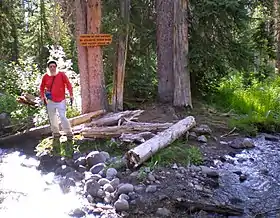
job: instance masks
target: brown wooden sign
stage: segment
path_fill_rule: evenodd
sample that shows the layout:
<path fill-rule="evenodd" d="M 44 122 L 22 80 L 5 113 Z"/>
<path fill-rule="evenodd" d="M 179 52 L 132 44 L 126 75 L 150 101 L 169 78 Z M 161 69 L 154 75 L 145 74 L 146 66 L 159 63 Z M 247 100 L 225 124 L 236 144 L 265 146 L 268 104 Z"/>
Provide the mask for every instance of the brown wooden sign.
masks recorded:
<path fill-rule="evenodd" d="M 93 47 L 94 46 L 102 46 L 106 45 L 111 44 L 112 40 L 112 35 L 108 34 L 81 34 L 79 39 L 80 41 L 80 45 L 83 46 Z"/>

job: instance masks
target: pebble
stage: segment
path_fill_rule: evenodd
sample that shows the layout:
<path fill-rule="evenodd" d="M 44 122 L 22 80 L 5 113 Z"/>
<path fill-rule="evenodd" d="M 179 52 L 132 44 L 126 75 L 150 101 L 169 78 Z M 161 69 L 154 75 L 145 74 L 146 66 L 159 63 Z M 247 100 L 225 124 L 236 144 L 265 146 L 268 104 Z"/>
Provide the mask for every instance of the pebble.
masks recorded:
<path fill-rule="evenodd" d="M 170 210 L 169 210 L 165 208 L 158 208 L 156 212 L 156 215 L 163 217 L 166 217 L 171 215 L 171 214 Z"/>

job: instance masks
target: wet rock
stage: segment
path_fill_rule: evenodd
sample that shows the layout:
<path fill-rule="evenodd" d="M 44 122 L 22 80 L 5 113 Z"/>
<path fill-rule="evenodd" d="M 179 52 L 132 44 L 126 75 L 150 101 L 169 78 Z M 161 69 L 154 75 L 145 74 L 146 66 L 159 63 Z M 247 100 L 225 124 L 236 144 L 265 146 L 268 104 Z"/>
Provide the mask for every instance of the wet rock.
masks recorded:
<path fill-rule="evenodd" d="M 119 187 L 118 192 L 118 194 L 128 194 L 128 193 L 133 191 L 134 190 L 134 186 L 131 184 L 125 183 L 127 184 L 123 184 Z"/>
<path fill-rule="evenodd" d="M 58 175 L 64 176 L 68 173 L 72 171 L 74 171 L 74 169 L 66 165 L 63 165 L 59 167 L 55 170 L 55 174 Z"/>
<path fill-rule="evenodd" d="M 272 141 L 279 141 L 279 138 L 276 136 L 274 136 L 270 134 L 264 134 L 264 136 L 265 140 Z"/>
<path fill-rule="evenodd" d="M 76 159 L 74 163 L 76 167 L 77 166 L 82 165 L 82 166 L 86 166 L 86 158 L 84 157 L 80 157 Z"/>
<path fill-rule="evenodd" d="M 178 168 L 177 164 L 175 163 L 174 163 L 171 168 L 177 170 Z"/>
<path fill-rule="evenodd" d="M 94 197 L 97 197 L 98 190 L 100 189 L 100 185 L 97 181 L 93 180 L 90 180 L 86 182 L 85 187 L 85 191 L 89 194 Z"/>
<path fill-rule="evenodd" d="M 110 154 L 107 152 L 103 151 L 99 152 L 104 156 L 105 160 L 106 161 L 110 159 Z"/>
<path fill-rule="evenodd" d="M 102 198 L 104 198 L 106 195 L 104 190 L 100 189 L 97 191 L 97 197 Z"/>
<path fill-rule="evenodd" d="M 201 135 L 206 134 L 211 135 L 212 131 L 209 127 L 210 126 L 206 125 L 203 124 L 199 126 L 192 129 L 193 133 L 194 131 L 198 136 Z"/>
<path fill-rule="evenodd" d="M 74 210 L 69 213 L 69 217 L 70 216 L 77 218 L 84 217 L 86 214 L 82 209 L 78 208 Z"/>
<path fill-rule="evenodd" d="M 186 135 L 187 139 L 192 140 L 196 140 L 197 138 L 197 134 L 194 132 L 192 131 L 190 132 Z"/>
<path fill-rule="evenodd" d="M 129 194 L 128 193 L 129 199 L 133 200 L 138 198 L 138 194 L 134 192 L 131 192 Z"/>
<path fill-rule="evenodd" d="M 67 173 L 66 173 L 65 177 L 68 178 L 72 179 L 77 182 L 82 180 L 84 176 L 83 174 L 77 171 L 71 171 Z"/>
<path fill-rule="evenodd" d="M 40 156 L 39 161 L 40 159 L 40 163 L 38 167 L 39 170 L 43 170 L 50 171 L 54 170 L 62 164 L 59 164 L 58 162 L 58 158 L 53 156 L 51 156 L 48 154 L 42 154 L 44 155 Z"/>
<path fill-rule="evenodd" d="M 119 199 L 123 200 L 122 199 L 129 201 L 128 200 L 131 198 L 129 196 L 125 194 L 121 194 L 119 197 Z"/>
<path fill-rule="evenodd" d="M 68 193 L 70 191 L 70 187 L 74 187 L 75 185 L 75 181 L 71 178 L 63 178 L 59 183 L 59 185 L 63 193 Z"/>
<path fill-rule="evenodd" d="M 176 172 L 175 174 L 175 178 L 180 179 L 184 178 L 184 175 L 180 173 Z"/>
<path fill-rule="evenodd" d="M 104 163 L 106 160 L 106 156 L 102 153 L 97 151 L 93 151 L 91 152 L 86 156 L 86 160 L 88 165 L 90 168 L 95 165 L 100 163 Z"/>
<path fill-rule="evenodd" d="M 149 173 L 147 177 L 148 180 L 154 182 L 156 179 L 154 175 L 150 173 Z"/>
<path fill-rule="evenodd" d="M 207 143 L 208 140 L 207 139 L 205 135 L 202 135 L 197 138 L 198 142 Z"/>
<path fill-rule="evenodd" d="M 137 178 L 139 174 L 139 172 L 137 171 L 135 171 L 133 172 L 129 175 L 131 178 Z"/>
<path fill-rule="evenodd" d="M 106 172 L 106 178 L 110 180 L 116 177 L 117 173 L 118 173 L 116 169 L 114 168 L 108 168 Z"/>
<path fill-rule="evenodd" d="M 115 178 L 111 181 L 110 182 L 110 183 L 114 189 L 117 189 L 118 185 L 119 187 L 120 182 L 119 178 Z"/>
<path fill-rule="evenodd" d="M 83 157 L 83 154 L 82 153 L 78 151 L 74 151 L 73 154 L 73 159 L 74 161 L 81 157 Z"/>
<path fill-rule="evenodd" d="M 168 196 L 164 194 L 160 194 L 158 197 L 159 201 L 162 201 L 168 199 Z"/>
<path fill-rule="evenodd" d="M 247 180 L 248 176 L 245 174 L 241 174 L 239 178 L 240 183 L 241 182 L 245 182 L 243 181 Z"/>
<path fill-rule="evenodd" d="M 107 184 L 111 182 L 109 180 L 105 178 L 102 178 L 98 180 L 98 182 L 101 186 L 105 186 L 103 185 Z"/>
<path fill-rule="evenodd" d="M 189 168 L 190 171 L 193 172 L 198 172 L 202 169 L 200 167 L 193 165 L 192 164 Z"/>
<path fill-rule="evenodd" d="M 144 185 L 136 185 L 134 188 L 135 192 L 140 193 L 144 191 L 145 187 Z"/>
<path fill-rule="evenodd" d="M 80 165 L 77 167 L 77 171 L 81 173 L 83 173 L 87 171 L 87 168 L 85 166 L 81 165 Z"/>
<path fill-rule="evenodd" d="M 148 187 L 147 185 L 146 192 L 147 193 L 153 193 L 157 191 L 157 186 L 155 185 L 149 185 Z"/>
<path fill-rule="evenodd" d="M 114 192 L 114 187 L 110 184 L 108 183 L 104 185 L 103 189 L 107 192 L 111 193 Z"/>
<path fill-rule="evenodd" d="M 230 145 L 232 148 L 238 149 L 242 149 L 251 148 L 255 147 L 255 146 L 254 142 L 250 139 L 248 138 L 244 138 L 246 139 L 237 139 L 233 141 Z"/>
<path fill-rule="evenodd" d="M 169 210 L 165 208 L 158 208 L 156 212 L 156 215 L 162 217 L 167 217 L 171 215 L 171 214 L 170 210 Z"/>
<path fill-rule="evenodd" d="M 95 165 L 90 168 L 90 172 L 93 174 L 97 174 L 104 169 L 105 165 L 104 163 L 99 163 Z"/>
<path fill-rule="evenodd" d="M 207 176 L 213 178 L 217 178 L 219 177 L 219 173 L 215 170 L 205 166 L 201 166 L 201 169 L 202 173 L 206 174 Z"/>
<path fill-rule="evenodd" d="M 220 141 L 220 144 L 223 145 L 228 145 L 229 143 L 225 141 Z"/>
<path fill-rule="evenodd" d="M 114 203 L 114 207 L 115 207 L 117 212 L 125 211 L 129 210 L 129 203 L 124 199 L 120 199 L 118 200 Z"/>

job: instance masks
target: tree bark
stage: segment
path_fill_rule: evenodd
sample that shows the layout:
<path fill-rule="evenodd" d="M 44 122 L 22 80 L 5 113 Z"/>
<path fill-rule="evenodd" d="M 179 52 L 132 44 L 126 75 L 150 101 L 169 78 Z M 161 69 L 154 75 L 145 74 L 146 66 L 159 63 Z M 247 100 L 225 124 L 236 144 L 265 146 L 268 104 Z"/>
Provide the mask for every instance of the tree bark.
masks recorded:
<path fill-rule="evenodd" d="M 147 160 L 158 151 L 161 149 L 166 147 L 171 143 L 184 134 L 190 129 L 196 125 L 195 118 L 191 116 L 189 116 L 173 125 L 169 128 L 158 134 L 154 137 L 149 140 L 130 150 L 126 153 L 126 156 L 128 167 L 133 168 L 135 168 L 139 166 Z"/>
<path fill-rule="evenodd" d="M 279 0 L 274 0 L 274 26 L 275 38 L 276 56 L 276 61 L 275 66 L 279 74 L 280 72 L 280 19 L 279 4 Z"/>
<path fill-rule="evenodd" d="M 76 16 L 76 33 L 78 57 L 78 64 L 80 75 L 80 80 L 81 100 L 82 114 L 90 112 L 90 104 L 89 83 L 88 63 L 87 54 L 87 48 L 80 45 L 79 41 L 79 37 L 81 34 L 85 34 L 87 31 L 87 21 L 86 23 L 87 18 L 86 1 L 84 0 L 75 0 Z"/>
<path fill-rule="evenodd" d="M 94 111 L 108 108 L 107 107 L 107 101 L 105 89 L 105 82 L 103 68 L 103 57 L 102 50 L 100 46 L 94 47 L 88 47 L 88 63 L 89 81 L 88 79 L 89 87 L 89 96 L 90 100 L 89 109 L 90 111 Z M 89 34 L 100 33 L 101 23 L 101 0 L 88 0 L 87 5 L 88 3 L 87 12 L 87 28 Z"/>
<path fill-rule="evenodd" d="M 173 74 L 173 51 L 172 53 L 173 47 L 173 9 L 174 5 L 173 0 L 156 0 L 156 7 L 157 15 L 156 19 L 157 31 L 157 54 L 158 88 L 158 94 L 160 102 L 172 102 L 173 100 L 174 79 Z"/>
<path fill-rule="evenodd" d="M 187 6 L 188 0 L 174 0 L 174 28 L 173 37 L 174 39 L 173 52 L 174 62 L 173 60 L 174 80 L 174 93 L 173 106 L 189 106 L 192 108 L 191 94 L 190 83 L 190 75 L 188 69 L 188 35 L 187 12 Z"/>
<path fill-rule="evenodd" d="M 117 46 L 116 68 L 114 73 L 113 88 L 112 104 L 114 112 L 115 111 L 122 111 L 123 109 L 123 98 L 124 86 L 125 70 L 127 55 L 128 36 L 129 32 L 129 18 L 130 14 L 129 12 L 130 4 L 130 0 L 120 0 L 120 6 L 121 18 L 124 22 L 124 28 L 121 28 Z"/>
<path fill-rule="evenodd" d="M 157 49 L 158 67 L 157 71 L 159 84 L 158 85 L 158 90 L 159 100 L 165 103 L 169 103 L 175 106 L 188 106 L 192 107 L 190 83 L 190 76 L 188 70 L 188 63 L 187 59 L 188 51 L 188 35 L 187 12 L 187 0 L 157 0 L 156 4 L 157 18 Z"/>

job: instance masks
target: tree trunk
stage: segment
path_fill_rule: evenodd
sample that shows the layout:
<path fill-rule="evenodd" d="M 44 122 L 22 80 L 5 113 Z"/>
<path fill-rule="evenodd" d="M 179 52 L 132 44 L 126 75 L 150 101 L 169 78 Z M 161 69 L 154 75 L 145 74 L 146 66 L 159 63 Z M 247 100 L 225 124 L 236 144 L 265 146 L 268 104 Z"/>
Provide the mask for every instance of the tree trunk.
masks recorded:
<path fill-rule="evenodd" d="M 105 89 L 105 82 L 103 68 L 103 57 L 102 50 L 100 46 L 93 47 L 88 47 L 88 63 L 89 81 L 88 79 L 89 87 L 89 100 L 90 98 L 89 109 L 90 111 L 94 111 L 108 108 L 107 107 L 107 101 Z M 88 4 L 87 11 L 87 28 L 89 34 L 100 33 L 101 23 L 101 0 L 88 0 L 87 3 Z"/>
<path fill-rule="evenodd" d="M 158 151 L 161 149 L 166 147 L 174 141 L 184 134 L 190 129 L 196 125 L 196 123 L 194 117 L 190 116 L 189 116 L 173 125 L 169 128 L 158 134 L 154 137 L 138 146 L 128 151 L 126 155 L 128 166 L 132 168 L 135 168 L 139 166 L 147 160 Z"/>
<path fill-rule="evenodd" d="M 174 5 L 173 0 L 156 0 L 156 7 L 157 15 L 156 19 L 157 31 L 157 54 L 158 88 L 158 94 L 160 102 L 172 102 L 173 100 L 174 79 L 173 76 L 173 58 L 172 54 L 173 46 L 173 9 Z"/>
<path fill-rule="evenodd" d="M 191 96 L 190 83 L 190 75 L 188 69 L 188 35 L 187 12 L 187 6 L 188 0 L 174 0 L 174 30 L 173 35 L 174 41 L 173 54 L 174 62 L 173 60 L 174 78 L 174 93 L 173 106 L 189 106 L 192 108 Z"/>
<path fill-rule="evenodd" d="M 175 106 L 188 106 L 192 107 L 190 83 L 190 76 L 188 70 L 188 61 L 187 57 L 188 53 L 188 36 L 187 13 L 187 0 L 157 0 L 156 4 L 157 18 L 157 36 L 158 78 L 159 82 L 158 87 L 159 101 L 172 104 Z"/>
<path fill-rule="evenodd" d="M 89 86 L 89 82 L 88 84 L 89 78 L 88 67 L 87 52 L 87 48 L 80 45 L 79 42 L 79 35 L 84 34 L 87 32 L 87 25 L 86 21 L 87 17 L 86 12 L 86 1 L 84 0 L 75 0 L 76 16 L 76 36 L 77 42 L 78 64 L 80 75 L 80 80 L 81 98 L 82 114 L 90 112 L 90 103 Z"/>
<path fill-rule="evenodd" d="M 121 18 L 122 18 L 124 22 L 124 28 L 121 28 L 117 47 L 117 55 L 116 68 L 114 74 L 114 81 L 112 101 L 113 110 L 116 111 L 122 111 L 123 109 L 123 97 L 124 85 L 125 69 L 127 54 L 128 37 L 129 31 L 129 18 L 130 14 L 129 12 L 130 4 L 130 0 L 120 0 L 120 4 Z"/>
<path fill-rule="evenodd" d="M 279 74 L 280 72 L 280 21 L 279 4 L 279 0 L 274 0 L 274 26 L 275 38 L 276 56 L 276 61 L 275 66 Z"/>

